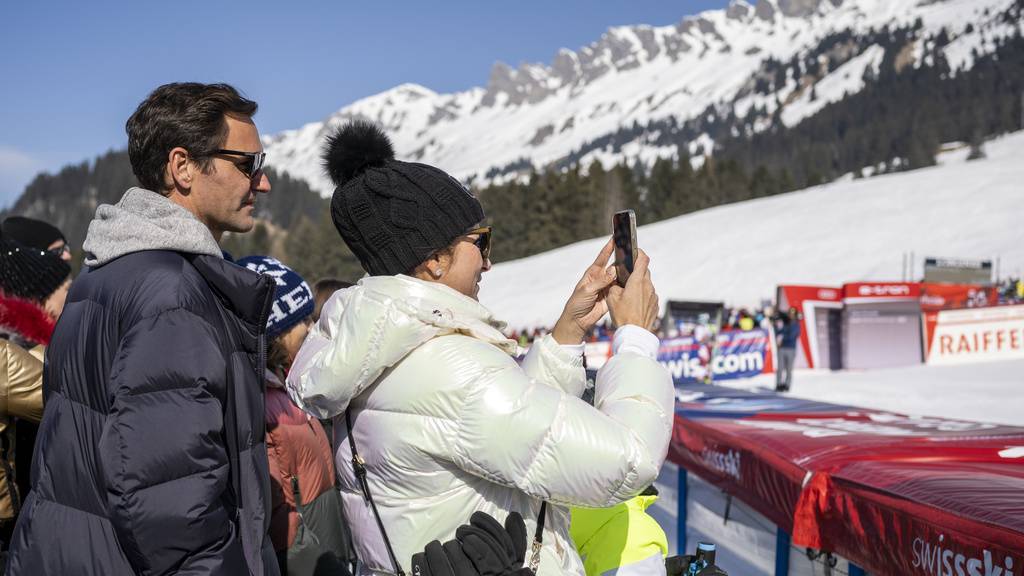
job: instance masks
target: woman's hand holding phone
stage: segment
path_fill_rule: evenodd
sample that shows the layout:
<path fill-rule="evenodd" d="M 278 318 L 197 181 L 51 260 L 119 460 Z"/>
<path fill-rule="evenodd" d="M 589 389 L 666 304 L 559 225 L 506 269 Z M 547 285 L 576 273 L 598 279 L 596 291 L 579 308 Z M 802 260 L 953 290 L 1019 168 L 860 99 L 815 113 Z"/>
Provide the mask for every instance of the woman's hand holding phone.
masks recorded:
<path fill-rule="evenodd" d="M 617 327 L 629 324 L 635 325 L 651 331 L 657 320 L 659 308 L 658 297 L 654 287 L 649 269 L 650 260 L 646 253 L 641 249 L 634 265 L 634 269 L 625 286 L 611 285 L 604 300 L 609 311 L 613 322 Z"/>
<path fill-rule="evenodd" d="M 594 261 L 587 269 L 573 291 L 552 331 L 553 338 L 560 344 L 579 344 L 587 334 L 605 314 L 608 310 L 606 299 L 608 289 L 616 280 L 615 268 L 608 265 L 614 249 L 613 241 L 609 240 Z"/>

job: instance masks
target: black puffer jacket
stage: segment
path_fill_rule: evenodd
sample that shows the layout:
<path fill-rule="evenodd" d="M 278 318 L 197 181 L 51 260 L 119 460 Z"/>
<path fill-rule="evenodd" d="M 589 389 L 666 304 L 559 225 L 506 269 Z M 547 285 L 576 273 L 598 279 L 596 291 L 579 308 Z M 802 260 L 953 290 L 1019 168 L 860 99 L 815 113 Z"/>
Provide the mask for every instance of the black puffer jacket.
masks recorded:
<path fill-rule="evenodd" d="M 44 377 L 45 408 L 34 456 L 33 489 L 24 506 L 14 534 L 7 574 L 28 576 L 154 574 L 277 575 L 278 569 L 268 532 L 270 498 L 264 415 L 264 333 L 275 282 L 213 255 L 151 249 L 126 254 L 88 270 L 75 281 L 51 341 Z"/>
<path fill-rule="evenodd" d="M 259 570 L 268 524 L 269 489 L 264 424 L 262 365 L 263 335 L 274 282 L 216 257 L 160 251 L 134 253 L 80 276 L 73 286 L 52 341 L 44 380 L 45 410 L 37 442 L 32 490 L 17 525 L 8 573 L 24 575 L 197 573 L 235 575 L 277 570 L 272 549 L 269 562 Z M 233 418 L 226 404 L 233 395 L 237 415 L 233 429 L 227 425 Z M 229 435 L 236 435 L 240 451 L 233 455 Z M 241 507 L 232 487 L 241 486 Z"/>

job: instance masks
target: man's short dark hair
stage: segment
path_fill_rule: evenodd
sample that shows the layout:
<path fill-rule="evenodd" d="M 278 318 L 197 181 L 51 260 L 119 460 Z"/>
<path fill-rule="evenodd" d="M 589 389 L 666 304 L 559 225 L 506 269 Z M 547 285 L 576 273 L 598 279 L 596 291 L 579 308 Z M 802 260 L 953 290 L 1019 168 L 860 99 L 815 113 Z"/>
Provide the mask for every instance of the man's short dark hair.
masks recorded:
<path fill-rule="evenodd" d="M 141 103 L 126 123 L 129 145 L 129 156 L 133 172 L 143 187 L 161 193 L 165 190 L 164 174 L 170 150 L 179 146 L 185 148 L 204 172 L 208 169 L 215 150 L 222 147 L 227 135 L 226 114 L 250 118 L 257 112 L 257 103 L 244 97 L 233 87 L 227 84 L 190 83 L 168 83 L 157 88 Z"/>

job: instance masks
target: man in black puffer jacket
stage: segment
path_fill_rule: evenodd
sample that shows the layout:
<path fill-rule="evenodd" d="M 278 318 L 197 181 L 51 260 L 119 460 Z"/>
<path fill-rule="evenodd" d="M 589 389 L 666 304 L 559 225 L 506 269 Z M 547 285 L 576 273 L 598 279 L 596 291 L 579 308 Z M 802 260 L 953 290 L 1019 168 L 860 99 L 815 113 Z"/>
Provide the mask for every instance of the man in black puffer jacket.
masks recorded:
<path fill-rule="evenodd" d="M 218 243 L 221 233 L 249 231 L 256 194 L 269 192 L 270 184 L 262 171 L 263 149 L 252 119 L 257 106 L 226 85 L 173 84 L 159 87 L 139 107 L 127 124 L 131 165 L 143 187 L 130 189 L 116 206 L 100 205 L 86 238 L 87 268 L 74 284 L 52 339 L 44 379 L 45 409 L 36 447 L 31 492 L 16 526 L 8 568 L 11 575 L 158 574 L 277 575 L 278 568 L 267 532 L 270 500 L 264 422 L 265 329 L 275 282 L 223 259 Z"/>

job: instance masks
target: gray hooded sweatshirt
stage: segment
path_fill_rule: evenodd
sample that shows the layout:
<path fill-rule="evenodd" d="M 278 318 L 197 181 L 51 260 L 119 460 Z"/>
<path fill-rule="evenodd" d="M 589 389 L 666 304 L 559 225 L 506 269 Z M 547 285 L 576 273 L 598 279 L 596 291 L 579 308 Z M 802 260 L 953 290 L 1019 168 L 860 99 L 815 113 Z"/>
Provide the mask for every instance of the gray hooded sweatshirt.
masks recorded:
<path fill-rule="evenodd" d="M 208 228 L 186 209 L 158 193 L 138 187 L 133 187 L 127 191 L 116 205 L 101 204 L 96 211 L 95 218 L 91 221 L 83 247 L 86 254 L 85 265 L 92 267 L 101 266 L 124 255 L 145 250 L 165 250 L 222 257 L 222 251 Z"/>

